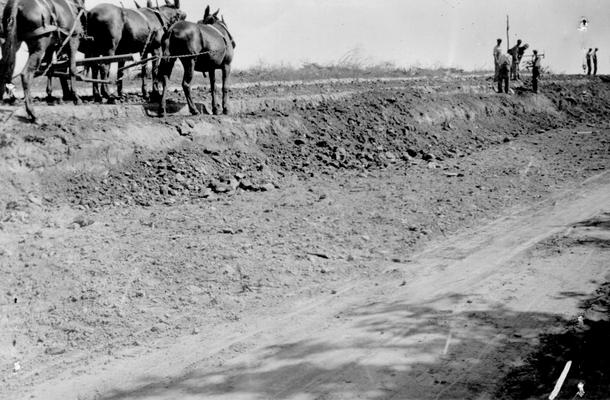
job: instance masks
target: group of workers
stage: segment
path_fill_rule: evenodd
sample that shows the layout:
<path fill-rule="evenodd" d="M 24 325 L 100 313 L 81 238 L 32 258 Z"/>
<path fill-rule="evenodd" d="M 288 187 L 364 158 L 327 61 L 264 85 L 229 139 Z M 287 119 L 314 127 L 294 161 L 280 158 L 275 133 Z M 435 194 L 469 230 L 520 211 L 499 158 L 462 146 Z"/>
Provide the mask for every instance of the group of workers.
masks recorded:
<path fill-rule="evenodd" d="M 529 48 L 529 44 L 523 44 L 521 39 L 518 40 L 516 45 L 509 49 L 505 54 L 502 50 L 502 39 L 497 39 L 497 43 L 493 50 L 495 69 L 494 82 L 497 82 L 498 88 L 498 93 L 509 93 L 509 80 L 521 80 L 520 71 L 520 65 L 525 52 Z M 540 78 L 541 66 L 541 58 L 538 54 L 538 50 L 533 50 L 533 57 L 531 62 L 532 74 L 532 89 L 534 93 L 538 93 L 538 79 Z"/>

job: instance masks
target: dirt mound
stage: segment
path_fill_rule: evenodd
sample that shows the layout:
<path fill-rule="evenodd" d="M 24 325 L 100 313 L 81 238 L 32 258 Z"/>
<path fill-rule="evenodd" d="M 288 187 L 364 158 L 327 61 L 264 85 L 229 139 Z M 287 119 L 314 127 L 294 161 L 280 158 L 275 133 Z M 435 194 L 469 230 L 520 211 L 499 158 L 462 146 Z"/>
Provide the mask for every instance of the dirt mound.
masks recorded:
<path fill-rule="evenodd" d="M 88 174 L 77 174 L 68 178 L 66 189 L 71 202 L 92 208 L 97 206 L 126 204 L 148 206 L 155 203 L 173 204 L 177 202 L 210 197 L 216 194 L 230 195 L 239 189 L 250 191 L 265 191 L 273 189 L 279 175 L 266 166 L 265 162 L 253 155 L 237 151 L 219 152 L 189 147 L 155 154 L 148 151 L 137 150 L 130 161 L 112 169 L 104 176 Z"/>
<path fill-rule="evenodd" d="M 239 190 L 264 190 L 279 184 L 280 178 L 292 174 L 305 178 L 348 170 L 365 171 L 397 166 L 405 168 L 413 164 L 426 163 L 431 169 L 440 168 L 447 159 L 463 157 L 496 144 L 508 142 L 521 134 L 535 133 L 556 127 L 564 121 L 548 99 L 528 95 L 511 98 L 491 95 L 472 95 L 459 92 L 422 94 L 421 90 L 386 89 L 369 91 L 346 98 L 295 108 L 289 115 L 284 111 L 263 112 L 263 116 L 277 122 L 259 127 L 255 136 L 242 138 L 249 145 L 250 152 L 227 148 L 219 152 L 210 152 L 196 140 L 179 150 L 171 150 L 167 153 L 137 152 L 133 158 L 110 170 L 106 176 L 101 177 L 85 173 L 70 177 L 67 188 L 71 202 L 92 207 L 115 204 L 134 204 L 173 203 L 195 198 L 207 198 L 215 193 L 231 194 Z M 234 126 L 248 124 L 248 118 L 221 122 L 218 129 L 226 129 L 234 135 L 245 135 Z M 194 128 L 185 127 L 186 135 L 202 136 L 193 122 Z"/>
<path fill-rule="evenodd" d="M 325 103 L 315 107 L 310 107 L 302 113 L 305 128 L 283 141 L 273 138 L 263 139 L 260 144 L 278 165 L 309 175 L 336 169 L 359 169 L 382 168 L 392 164 L 419 159 L 435 161 L 466 155 L 494 144 L 505 142 L 523 133 L 530 133 L 557 127 L 561 121 L 550 103 L 542 103 L 534 96 L 507 98 L 487 95 L 473 96 L 461 93 L 452 95 L 442 93 L 425 95 L 409 90 L 385 90 L 368 92 L 349 99 Z"/>

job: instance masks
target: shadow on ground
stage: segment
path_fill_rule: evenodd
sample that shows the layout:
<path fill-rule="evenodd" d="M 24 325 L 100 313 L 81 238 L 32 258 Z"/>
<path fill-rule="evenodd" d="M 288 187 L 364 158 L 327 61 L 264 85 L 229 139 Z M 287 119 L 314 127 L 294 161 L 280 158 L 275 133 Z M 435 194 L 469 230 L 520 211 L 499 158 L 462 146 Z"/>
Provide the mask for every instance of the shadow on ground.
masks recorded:
<path fill-rule="evenodd" d="M 194 397 L 198 398 L 323 399 L 547 399 L 567 361 L 574 362 L 559 398 L 574 399 L 579 381 L 585 384 L 585 399 L 601 399 L 610 397 L 610 283 L 604 283 L 592 294 L 565 292 L 557 294 L 578 300 L 583 315 L 597 316 L 580 322 L 575 318 L 569 319 L 550 313 L 516 312 L 497 304 L 464 305 L 469 302 L 467 294 L 446 295 L 441 305 L 437 302 L 413 305 L 401 302 L 367 304 L 336 316 L 346 329 L 336 329 L 336 335 L 327 335 L 324 341 L 314 339 L 283 343 L 260 350 L 255 357 L 241 362 L 237 361 L 205 371 L 203 367 L 172 381 L 151 377 L 144 379 L 136 390 L 111 392 L 99 398 L 104 400 Z M 583 221 L 579 226 L 609 229 L 605 221 Z M 578 246 L 600 246 L 603 252 L 608 242 L 600 243 L 571 243 Z"/>

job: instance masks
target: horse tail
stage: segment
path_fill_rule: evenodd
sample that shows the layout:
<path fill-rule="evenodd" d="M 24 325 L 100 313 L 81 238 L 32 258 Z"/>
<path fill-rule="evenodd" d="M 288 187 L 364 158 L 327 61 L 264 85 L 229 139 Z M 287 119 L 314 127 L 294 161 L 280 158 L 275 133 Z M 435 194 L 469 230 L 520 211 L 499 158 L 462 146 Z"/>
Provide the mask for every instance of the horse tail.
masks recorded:
<path fill-rule="evenodd" d="M 16 54 L 18 50 L 17 23 L 18 6 L 19 0 L 9 0 L 5 7 L 1 22 L 4 28 L 5 41 L 2 47 L 2 59 L 0 62 L 0 88 L 3 88 L 6 84 L 11 82 L 16 62 Z"/>

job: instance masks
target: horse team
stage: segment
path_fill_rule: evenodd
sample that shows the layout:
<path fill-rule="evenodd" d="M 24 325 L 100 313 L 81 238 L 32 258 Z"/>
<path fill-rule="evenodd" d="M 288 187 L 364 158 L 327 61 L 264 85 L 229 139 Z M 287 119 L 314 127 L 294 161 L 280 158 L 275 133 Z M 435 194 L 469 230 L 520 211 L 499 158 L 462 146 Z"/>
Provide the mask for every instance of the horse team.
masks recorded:
<path fill-rule="evenodd" d="M 68 73 L 60 76 L 65 99 L 79 104 L 80 100 L 74 89 L 74 80 L 87 80 L 78 73 L 76 66 L 77 52 L 82 52 L 86 58 L 124 55 L 136 53 L 140 55 L 142 67 L 142 95 L 152 101 L 159 100 L 159 114 L 164 115 L 166 111 L 166 94 L 168 82 L 177 59 L 184 66 L 183 87 L 189 109 L 192 114 L 200 113 L 191 97 L 191 83 L 196 71 L 208 74 L 211 86 L 212 112 L 217 115 L 221 110 L 218 106 L 215 93 L 215 71 L 220 69 L 222 73 L 222 113 L 229 113 L 227 101 L 228 83 L 234 52 L 235 42 L 219 12 L 211 13 L 209 6 L 205 9 L 203 19 L 196 23 L 186 21 L 186 15 L 181 9 L 179 0 L 165 0 L 165 6 L 153 5 L 151 0 L 142 8 L 136 1 L 136 8 L 130 9 L 110 4 L 100 4 L 87 11 L 83 0 L 8 0 L 2 14 L 0 37 L 2 41 L 2 58 L 0 62 L 0 88 L 11 82 L 15 68 L 17 51 L 24 42 L 27 46 L 29 55 L 21 76 L 26 111 L 31 120 L 36 120 L 30 89 L 32 78 L 49 73 L 54 59 L 65 59 Z M 123 95 L 122 80 L 126 61 L 118 61 L 117 96 L 112 95 L 108 89 L 109 63 L 92 64 L 93 98 L 99 103 L 105 98 L 111 101 Z M 153 92 L 148 93 L 146 83 L 147 61 L 152 61 Z"/>

